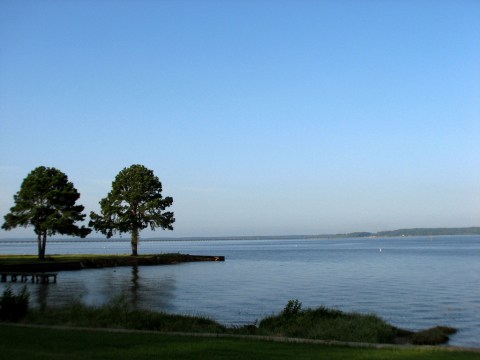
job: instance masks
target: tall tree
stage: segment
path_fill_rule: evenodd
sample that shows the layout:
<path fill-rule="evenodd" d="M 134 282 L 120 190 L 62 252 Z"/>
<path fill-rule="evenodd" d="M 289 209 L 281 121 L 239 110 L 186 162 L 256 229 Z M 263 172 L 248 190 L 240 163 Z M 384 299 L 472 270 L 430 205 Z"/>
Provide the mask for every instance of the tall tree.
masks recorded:
<path fill-rule="evenodd" d="M 15 204 L 4 218 L 5 222 L 1 227 L 6 230 L 10 230 L 19 226 L 33 226 L 37 236 L 38 246 L 38 259 L 45 259 L 47 236 L 58 234 L 84 237 L 90 233 L 91 229 L 74 225 L 78 221 L 83 221 L 86 215 L 82 213 L 84 206 L 75 204 L 80 195 L 64 173 L 55 168 L 40 166 L 33 170 L 23 181 L 20 189 L 14 197 Z"/>
<path fill-rule="evenodd" d="M 138 250 L 139 232 L 148 226 L 153 230 L 159 227 L 163 229 L 173 230 L 174 216 L 174 212 L 164 212 L 166 208 L 172 205 L 173 201 L 172 197 L 162 197 L 162 185 L 158 177 L 154 175 L 153 171 L 148 169 L 142 165 L 133 165 L 119 172 L 112 184 L 112 189 L 105 198 L 100 201 L 101 215 L 91 212 L 90 215 L 91 220 L 89 223 L 95 230 L 104 233 L 109 239 L 117 231 L 120 233 L 131 233 L 132 256 L 138 256 Z"/>

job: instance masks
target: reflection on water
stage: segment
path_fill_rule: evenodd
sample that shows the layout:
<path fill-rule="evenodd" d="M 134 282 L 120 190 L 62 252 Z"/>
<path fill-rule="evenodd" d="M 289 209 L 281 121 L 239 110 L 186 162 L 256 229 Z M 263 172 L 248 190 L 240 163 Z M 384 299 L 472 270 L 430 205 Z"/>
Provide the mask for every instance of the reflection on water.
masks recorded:
<path fill-rule="evenodd" d="M 125 298 L 136 308 L 166 311 L 173 308 L 175 293 L 175 277 L 170 274 L 163 276 L 157 276 L 151 267 L 130 267 L 99 269 L 92 269 L 70 272 L 61 272 L 57 283 L 28 285 L 30 294 L 31 306 L 42 308 L 49 306 L 63 306 L 77 302 L 81 302 L 88 305 L 101 305 L 121 296 Z M 21 284 L 10 284 L 17 288 Z"/>
<path fill-rule="evenodd" d="M 140 298 L 138 293 L 139 291 L 139 284 L 140 286 L 139 277 L 139 271 L 138 266 L 133 266 L 132 269 L 131 291 L 131 303 L 136 307 L 138 307 L 139 300 Z"/>
<path fill-rule="evenodd" d="M 290 299 L 299 299 L 306 308 L 324 305 L 347 311 L 374 312 L 395 325 L 415 330 L 440 325 L 459 327 L 459 332 L 452 337 L 451 345 L 480 346 L 480 237 L 440 237 L 436 238 L 381 239 L 306 240 L 200 241 L 145 242 L 141 245 L 144 253 L 178 252 L 205 255 L 225 255 L 226 262 L 196 263 L 160 266 L 126 267 L 60 272 L 57 284 L 28 284 L 32 304 L 39 307 L 63 305 L 77 300 L 90 305 L 102 304 L 123 294 L 137 308 L 174 313 L 208 316 L 228 325 L 248 324 L 281 310 Z M 51 244 L 52 252 L 60 253 L 68 248 L 70 252 L 85 253 L 104 252 L 105 243 Z M 113 243 L 111 251 L 118 252 L 123 243 Z M 14 287 L 24 286 L 16 283 Z"/>
<path fill-rule="evenodd" d="M 47 301 L 49 296 L 49 292 L 51 288 L 50 286 L 39 284 L 40 285 L 36 287 L 32 287 L 29 289 L 30 293 L 30 304 L 34 306 L 38 307 L 41 309 L 45 309 L 48 305 Z"/>

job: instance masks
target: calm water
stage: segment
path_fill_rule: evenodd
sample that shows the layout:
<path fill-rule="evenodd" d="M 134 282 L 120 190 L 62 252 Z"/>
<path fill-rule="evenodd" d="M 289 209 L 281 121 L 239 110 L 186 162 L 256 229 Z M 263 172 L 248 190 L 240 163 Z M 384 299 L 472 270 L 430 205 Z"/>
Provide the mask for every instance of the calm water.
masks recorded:
<path fill-rule="evenodd" d="M 206 315 L 228 325 L 248 324 L 283 309 L 289 299 L 300 299 L 304 308 L 324 305 L 342 310 L 376 313 L 394 325 L 414 330 L 440 325 L 448 325 L 458 328 L 459 332 L 451 338 L 450 344 L 480 347 L 480 236 L 434 237 L 321 240 L 234 240 L 141 242 L 139 252 L 144 253 L 174 252 L 226 256 L 226 262 L 184 264 L 168 266 L 87 270 L 60 273 L 58 283 L 48 285 L 28 284 L 35 305 L 47 304 L 51 305 L 67 303 L 73 299 L 80 299 L 89 304 L 102 304 L 118 294 L 126 294 L 137 307 L 174 313 Z M 47 253 L 130 253 L 129 242 L 64 242 L 47 244 Z M 0 253 L 36 253 L 35 243 L 13 244 L 0 243 Z"/>

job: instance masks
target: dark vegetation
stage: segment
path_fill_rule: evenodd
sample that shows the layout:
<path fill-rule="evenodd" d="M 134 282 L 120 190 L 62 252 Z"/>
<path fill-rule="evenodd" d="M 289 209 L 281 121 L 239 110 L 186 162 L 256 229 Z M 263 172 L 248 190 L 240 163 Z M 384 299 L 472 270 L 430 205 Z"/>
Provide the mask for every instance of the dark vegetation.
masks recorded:
<path fill-rule="evenodd" d="M 167 265 L 187 262 L 206 261 L 224 261 L 224 256 L 207 256 L 183 254 L 152 254 L 150 255 L 131 256 L 125 255 L 62 255 L 46 256 L 44 260 L 38 260 L 36 257 L 28 255 L 0 255 L 0 271 L 6 272 L 11 271 L 29 272 L 50 271 L 78 270 L 88 268 L 97 268 L 123 266 L 156 265 Z"/>
<path fill-rule="evenodd" d="M 280 314 L 268 317 L 262 320 L 259 324 L 259 330 L 263 332 L 289 337 L 330 340 L 376 343 L 395 343 L 397 333 L 396 329 L 375 315 L 368 315 L 353 313 L 347 313 L 337 310 L 324 307 L 302 310 L 301 305 L 298 301 L 290 301 L 285 308 Z"/>
<path fill-rule="evenodd" d="M 145 330 L 168 332 L 215 333 L 226 333 L 226 327 L 212 320 L 203 317 L 175 315 L 134 309 L 124 297 L 119 297 L 107 304 L 99 307 L 86 306 L 79 303 L 67 307 L 57 308 L 32 309 L 24 320 L 25 322 L 33 324 L 52 325 L 62 325 L 78 327 L 107 328 Z"/>
<path fill-rule="evenodd" d="M 29 300 L 29 295 L 25 286 L 20 293 L 14 294 L 11 288 L 7 287 L 3 293 L 0 299 L 0 321 L 5 321 L 16 322 L 26 317 L 28 312 Z"/>
<path fill-rule="evenodd" d="M 84 206 L 75 204 L 80 196 L 73 184 L 64 173 L 54 168 L 40 166 L 33 170 L 23 181 L 19 190 L 14 196 L 15 205 L 11 208 L 9 213 L 4 217 L 5 221 L 1 228 L 8 230 L 21 227 L 32 226 L 37 237 L 39 259 L 45 259 L 47 237 L 57 234 L 85 237 L 92 231 L 84 226 L 79 227 L 74 223 L 85 220 Z"/>
<path fill-rule="evenodd" d="M 368 343 L 413 344 L 440 344 L 448 341 L 448 335 L 454 333 L 455 329 L 444 327 L 438 327 L 415 333 L 393 327 L 375 315 L 369 314 L 348 313 L 323 307 L 303 310 L 299 300 L 290 300 L 283 311 L 276 315 L 265 318 L 256 325 L 228 328 L 210 319 L 201 317 L 176 315 L 134 309 L 124 297 L 118 298 L 108 304 L 97 307 L 86 306 L 79 303 L 67 307 L 55 308 L 28 309 L 28 295 L 25 290 L 16 295 L 8 288 L 0 300 L 0 314 L 16 314 L 14 315 L 4 315 L 1 319 L 5 321 L 19 321 L 30 324 L 98 328 L 110 328 L 172 332 L 205 333 L 269 336 Z"/>
<path fill-rule="evenodd" d="M 265 318 L 260 322 L 258 331 L 262 333 L 289 337 L 300 338 L 372 343 L 384 343 L 428 345 L 434 345 L 448 342 L 448 335 L 455 333 L 455 329 L 448 327 L 437 327 L 418 332 L 413 332 L 397 328 L 388 324 L 381 318 L 373 314 L 349 313 L 334 309 L 327 308 L 322 306 L 316 309 L 302 309 L 299 300 L 291 300 L 280 314 Z"/>
<path fill-rule="evenodd" d="M 124 169 L 118 173 L 112 184 L 112 189 L 105 198 L 100 201 L 101 213 L 91 212 L 89 226 L 111 238 L 115 233 L 131 233 L 131 239 L 132 255 L 137 257 L 139 236 L 140 231 L 148 227 L 152 230 L 159 228 L 173 230 L 174 213 L 164 210 L 173 204 L 173 197 L 162 197 L 162 183 L 153 172 L 142 165 L 137 164 Z"/>
<path fill-rule="evenodd" d="M 1 228 L 11 230 L 19 226 L 24 227 L 32 226 L 37 237 L 38 249 L 38 259 L 45 259 L 47 238 L 57 234 L 76 236 L 84 238 L 93 230 L 84 226 L 78 227 L 76 223 L 85 220 L 84 206 L 75 203 L 80 198 L 80 194 L 64 173 L 57 169 L 52 167 L 39 166 L 29 173 L 23 181 L 19 190 L 14 196 L 14 206 L 10 208 L 10 212 L 4 216 L 5 221 Z M 139 232 L 148 227 L 152 230 L 158 228 L 173 230 L 173 224 L 175 220 L 173 212 L 165 211 L 174 202 L 172 197 L 162 197 L 162 184 L 152 171 L 141 165 L 133 165 L 119 172 L 112 184 L 112 190 L 105 198 L 100 201 L 101 210 L 100 214 L 91 211 L 89 226 L 111 238 L 115 233 L 131 233 L 132 256 L 138 256 Z"/>

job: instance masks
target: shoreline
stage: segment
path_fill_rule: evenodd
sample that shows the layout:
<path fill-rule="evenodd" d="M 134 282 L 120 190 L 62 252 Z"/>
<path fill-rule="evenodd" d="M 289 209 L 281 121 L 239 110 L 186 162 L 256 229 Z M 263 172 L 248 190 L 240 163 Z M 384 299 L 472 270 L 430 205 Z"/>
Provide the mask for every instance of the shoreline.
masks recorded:
<path fill-rule="evenodd" d="M 134 256 L 128 255 L 97 255 L 80 254 L 76 255 L 54 255 L 46 256 L 45 260 L 38 260 L 37 256 L 27 255 L 0 255 L 0 272 L 10 272 L 14 271 L 21 272 L 39 272 L 66 271 L 127 266 L 140 266 L 171 265 L 192 262 L 225 262 L 225 256 L 192 255 L 188 254 L 150 254 Z"/>

